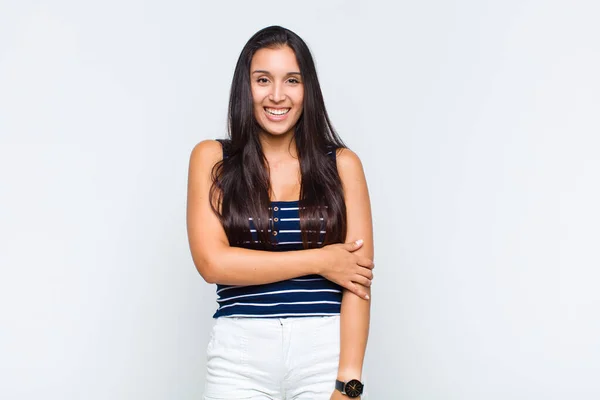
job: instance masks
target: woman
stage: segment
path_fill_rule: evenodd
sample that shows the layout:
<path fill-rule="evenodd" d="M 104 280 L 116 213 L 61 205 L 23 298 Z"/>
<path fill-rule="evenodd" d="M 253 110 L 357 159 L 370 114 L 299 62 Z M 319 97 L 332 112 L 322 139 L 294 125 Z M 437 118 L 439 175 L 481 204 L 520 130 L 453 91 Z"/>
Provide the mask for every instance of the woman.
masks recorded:
<path fill-rule="evenodd" d="M 368 333 L 373 250 L 370 204 L 364 173 L 359 158 L 345 147 L 331 126 L 325 107 L 313 60 L 305 43 L 295 33 L 274 25 L 257 32 L 244 47 L 235 68 L 229 103 L 229 140 L 200 142 L 193 150 L 190 161 L 188 195 L 188 234 L 194 263 L 205 281 L 217 284 L 218 307 L 208 349 L 205 399 L 283 399 L 308 400 L 360 398 L 362 391 L 362 368 Z"/>

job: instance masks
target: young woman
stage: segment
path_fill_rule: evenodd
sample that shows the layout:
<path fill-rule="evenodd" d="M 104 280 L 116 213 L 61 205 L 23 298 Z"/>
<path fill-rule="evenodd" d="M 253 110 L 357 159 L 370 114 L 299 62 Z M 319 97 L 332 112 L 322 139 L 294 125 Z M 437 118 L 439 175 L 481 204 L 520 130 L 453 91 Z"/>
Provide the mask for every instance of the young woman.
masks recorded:
<path fill-rule="evenodd" d="M 229 101 L 229 140 L 206 140 L 195 146 L 190 159 L 187 221 L 190 246 L 195 265 L 207 283 L 217 283 L 218 307 L 207 353 L 206 399 L 284 399 L 307 400 L 360 398 L 362 391 L 362 368 L 369 327 L 370 291 L 373 263 L 373 246 L 370 204 L 364 173 L 359 158 L 343 145 L 329 121 L 312 57 L 304 41 L 294 33 L 274 25 L 257 32 L 243 48 L 235 69 Z"/>

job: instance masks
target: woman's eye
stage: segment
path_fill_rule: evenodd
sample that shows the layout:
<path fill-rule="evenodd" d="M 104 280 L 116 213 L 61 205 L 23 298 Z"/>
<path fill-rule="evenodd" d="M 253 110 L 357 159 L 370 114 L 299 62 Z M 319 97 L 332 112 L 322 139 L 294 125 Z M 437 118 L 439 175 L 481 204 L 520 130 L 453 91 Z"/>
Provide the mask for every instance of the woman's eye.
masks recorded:
<path fill-rule="evenodd" d="M 258 78 L 257 81 L 259 83 L 268 83 L 268 79 L 263 77 L 264 78 Z"/>
<path fill-rule="evenodd" d="M 298 79 L 294 78 L 290 78 L 289 81 L 289 82 L 293 84 L 297 84 L 300 83 Z"/>

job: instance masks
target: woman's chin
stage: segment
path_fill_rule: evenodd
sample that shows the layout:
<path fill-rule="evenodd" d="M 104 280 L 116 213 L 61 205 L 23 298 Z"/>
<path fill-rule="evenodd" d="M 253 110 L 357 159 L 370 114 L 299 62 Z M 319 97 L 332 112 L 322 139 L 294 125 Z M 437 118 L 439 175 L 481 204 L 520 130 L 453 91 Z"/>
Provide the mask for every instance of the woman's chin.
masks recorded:
<path fill-rule="evenodd" d="M 289 135 L 293 135 L 293 130 L 290 130 L 282 132 L 278 131 L 268 130 L 263 129 L 263 134 L 267 135 L 265 136 L 276 137 L 283 137 Z"/>
<path fill-rule="evenodd" d="M 261 124 L 261 130 L 266 134 L 272 136 L 284 136 L 289 134 L 293 134 L 295 126 L 290 126 L 286 123 L 285 126 L 277 126 L 277 124 Z"/>

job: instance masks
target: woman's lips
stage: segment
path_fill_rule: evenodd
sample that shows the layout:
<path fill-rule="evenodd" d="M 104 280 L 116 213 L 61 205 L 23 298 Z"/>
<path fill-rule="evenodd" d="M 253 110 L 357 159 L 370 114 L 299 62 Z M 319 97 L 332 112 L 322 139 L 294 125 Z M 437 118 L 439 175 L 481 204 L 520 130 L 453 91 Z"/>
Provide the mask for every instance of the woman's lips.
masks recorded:
<path fill-rule="evenodd" d="M 271 121 L 278 122 L 286 119 L 291 109 L 289 108 L 274 108 L 264 107 L 266 117 Z"/>

